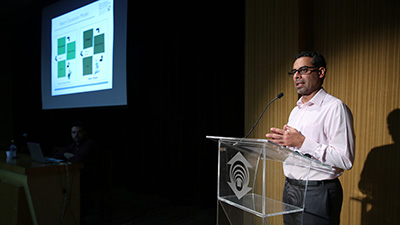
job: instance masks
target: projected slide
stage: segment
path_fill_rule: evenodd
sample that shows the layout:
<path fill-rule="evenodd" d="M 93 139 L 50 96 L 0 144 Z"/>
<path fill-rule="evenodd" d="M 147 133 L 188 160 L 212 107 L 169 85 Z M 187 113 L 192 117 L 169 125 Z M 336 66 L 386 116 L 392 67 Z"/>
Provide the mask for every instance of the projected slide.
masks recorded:
<path fill-rule="evenodd" d="M 113 39 L 114 35 L 113 20 L 113 0 L 100 0 L 65 14 L 52 19 L 51 36 L 51 95 L 53 96 L 112 89 L 113 85 L 112 67 L 113 63 Z"/>

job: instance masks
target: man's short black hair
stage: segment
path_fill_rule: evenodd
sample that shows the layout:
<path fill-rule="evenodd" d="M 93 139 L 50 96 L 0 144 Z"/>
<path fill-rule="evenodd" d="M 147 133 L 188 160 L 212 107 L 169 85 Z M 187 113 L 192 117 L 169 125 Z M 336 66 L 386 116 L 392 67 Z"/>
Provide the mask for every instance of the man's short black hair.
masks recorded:
<path fill-rule="evenodd" d="M 73 122 L 73 123 L 71 127 L 80 127 L 84 130 L 87 130 L 87 127 L 85 123 L 81 121 L 77 121 Z"/>
<path fill-rule="evenodd" d="M 323 55 L 317 52 L 313 51 L 303 51 L 296 55 L 294 61 L 302 57 L 310 57 L 312 58 L 312 62 L 313 66 L 318 67 L 316 68 L 324 67 L 326 70 L 326 63 L 325 59 Z"/>

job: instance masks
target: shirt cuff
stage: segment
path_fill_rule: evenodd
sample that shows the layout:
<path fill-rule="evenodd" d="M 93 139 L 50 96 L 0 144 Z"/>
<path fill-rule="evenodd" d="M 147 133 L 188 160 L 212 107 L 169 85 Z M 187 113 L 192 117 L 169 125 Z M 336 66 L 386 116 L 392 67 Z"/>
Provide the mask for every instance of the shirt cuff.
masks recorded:
<path fill-rule="evenodd" d="M 311 155 L 313 158 L 317 159 L 321 159 L 320 154 L 318 154 L 319 144 L 316 142 L 306 137 L 300 149 L 299 149 L 302 153 Z"/>

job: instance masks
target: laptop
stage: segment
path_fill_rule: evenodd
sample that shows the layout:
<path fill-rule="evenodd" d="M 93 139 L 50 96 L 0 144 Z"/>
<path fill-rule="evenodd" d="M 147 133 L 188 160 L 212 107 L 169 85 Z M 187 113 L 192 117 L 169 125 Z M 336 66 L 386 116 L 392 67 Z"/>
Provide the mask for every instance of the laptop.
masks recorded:
<path fill-rule="evenodd" d="M 61 162 L 64 160 L 59 159 L 44 157 L 42 151 L 42 150 L 39 143 L 36 143 L 28 142 L 27 145 L 31 155 L 32 160 L 35 161 L 45 163 L 57 162 Z"/>

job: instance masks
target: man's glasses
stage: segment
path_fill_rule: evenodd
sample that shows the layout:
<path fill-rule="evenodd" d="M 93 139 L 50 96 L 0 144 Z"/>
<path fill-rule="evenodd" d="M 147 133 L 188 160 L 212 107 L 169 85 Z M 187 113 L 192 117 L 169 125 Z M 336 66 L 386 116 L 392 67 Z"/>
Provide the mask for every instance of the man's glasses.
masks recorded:
<path fill-rule="evenodd" d="M 318 67 L 314 67 L 302 66 L 304 67 L 300 67 L 298 70 L 294 69 L 292 69 L 289 73 L 288 71 L 289 76 L 294 76 L 294 74 L 296 74 L 297 71 L 300 75 L 307 75 L 310 71 L 310 73 L 313 72 L 318 71 L 318 69 L 316 70 L 312 70 L 309 68 L 316 68 Z"/>

